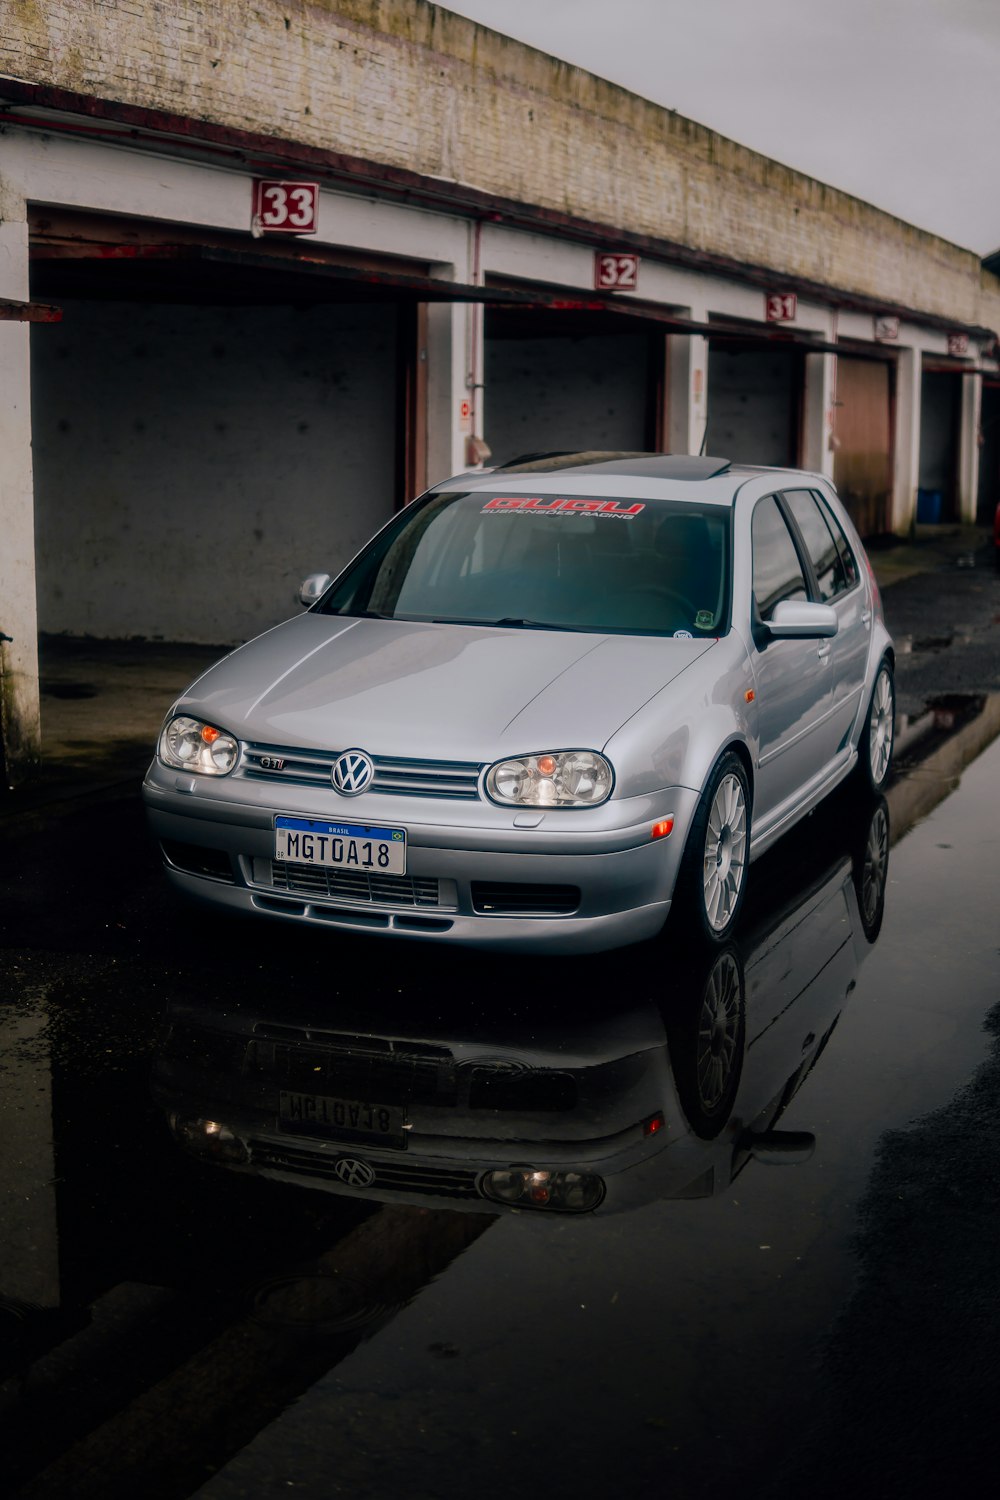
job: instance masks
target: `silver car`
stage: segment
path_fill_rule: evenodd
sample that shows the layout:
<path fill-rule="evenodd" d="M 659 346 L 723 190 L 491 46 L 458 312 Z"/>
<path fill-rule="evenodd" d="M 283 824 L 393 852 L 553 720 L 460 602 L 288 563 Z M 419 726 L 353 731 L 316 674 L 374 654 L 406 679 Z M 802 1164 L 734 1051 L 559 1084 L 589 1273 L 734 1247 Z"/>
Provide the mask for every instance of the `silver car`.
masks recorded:
<path fill-rule="evenodd" d="M 449 479 L 413 502 L 386 525 L 335 580 L 315 575 L 302 588 L 308 610 L 236 650 L 193 683 L 169 711 L 143 790 L 172 883 L 214 906 L 310 924 L 448 942 L 559 953 L 597 951 L 653 937 L 676 904 L 711 942 L 724 942 L 738 920 L 749 864 L 855 769 L 876 792 L 889 777 L 894 725 L 893 648 L 862 544 L 828 480 L 806 472 L 745 467 L 710 457 L 578 454 L 538 459 Z"/>

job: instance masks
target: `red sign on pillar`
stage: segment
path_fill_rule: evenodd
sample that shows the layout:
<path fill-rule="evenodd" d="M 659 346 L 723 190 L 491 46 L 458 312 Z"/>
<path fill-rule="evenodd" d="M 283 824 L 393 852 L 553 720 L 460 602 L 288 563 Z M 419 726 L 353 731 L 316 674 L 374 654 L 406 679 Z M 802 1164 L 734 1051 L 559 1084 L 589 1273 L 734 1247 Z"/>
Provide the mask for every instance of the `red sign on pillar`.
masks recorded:
<path fill-rule="evenodd" d="M 595 252 L 594 281 L 595 289 L 604 290 L 636 290 L 638 281 L 639 256 L 631 253 L 624 254 Z"/>
<path fill-rule="evenodd" d="M 797 314 L 797 295 L 793 293 L 772 293 L 765 296 L 765 321 L 770 322 L 786 322 L 795 321 Z"/>
<path fill-rule="evenodd" d="M 253 183 L 252 224 L 253 230 L 264 234 L 273 233 L 312 234 L 317 232 L 319 185 L 315 182 L 279 180 L 258 180 Z"/>

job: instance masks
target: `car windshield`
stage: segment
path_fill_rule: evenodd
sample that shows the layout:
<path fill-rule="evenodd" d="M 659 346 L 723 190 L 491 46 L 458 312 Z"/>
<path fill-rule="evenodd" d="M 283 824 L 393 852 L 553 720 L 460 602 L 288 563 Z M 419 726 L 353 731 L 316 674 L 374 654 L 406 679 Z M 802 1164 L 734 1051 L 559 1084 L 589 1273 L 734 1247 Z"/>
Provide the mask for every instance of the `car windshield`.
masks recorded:
<path fill-rule="evenodd" d="M 359 555 L 319 604 L 320 612 L 408 620 L 608 633 L 720 636 L 729 628 L 729 508 L 691 503 L 551 495 L 536 497 L 477 491 L 473 493 L 435 493 L 411 505 Z"/>

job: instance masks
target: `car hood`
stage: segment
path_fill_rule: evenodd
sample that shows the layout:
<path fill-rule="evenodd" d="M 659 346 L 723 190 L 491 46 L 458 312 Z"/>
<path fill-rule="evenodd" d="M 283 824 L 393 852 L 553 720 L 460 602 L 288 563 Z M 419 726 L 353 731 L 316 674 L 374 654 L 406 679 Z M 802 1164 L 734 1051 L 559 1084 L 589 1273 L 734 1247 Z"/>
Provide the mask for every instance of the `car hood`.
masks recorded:
<path fill-rule="evenodd" d="M 247 740 L 278 746 L 329 749 L 357 746 L 379 755 L 478 761 L 549 748 L 600 748 L 642 705 L 713 646 L 713 641 L 345 618 L 309 613 L 287 622 L 235 651 L 196 681 L 181 700 L 185 709 Z"/>

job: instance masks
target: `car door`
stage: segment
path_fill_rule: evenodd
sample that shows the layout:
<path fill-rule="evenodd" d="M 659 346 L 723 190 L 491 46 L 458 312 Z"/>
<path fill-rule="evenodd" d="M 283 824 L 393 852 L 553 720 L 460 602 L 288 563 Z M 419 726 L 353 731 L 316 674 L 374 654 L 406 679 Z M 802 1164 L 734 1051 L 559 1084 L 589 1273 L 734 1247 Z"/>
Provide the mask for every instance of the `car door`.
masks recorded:
<path fill-rule="evenodd" d="M 832 762 L 838 755 L 849 753 L 845 745 L 860 708 L 868 656 L 871 616 L 858 564 L 830 508 L 811 490 L 784 491 L 781 498 L 794 523 L 811 565 L 814 598 L 833 607 L 839 619 L 836 636 L 816 643 L 828 680 L 830 704 L 820 737 L 820 754 L 824 762 Z"/>
<path fill-rule="evenodd" d="M 800 789 L 815 776 L 823 758 L 823 725 L 832 703 L 828 660 L 819 650 L 830 642 L 822 640 L 770 639 L 759 631 L 751 633 L 751 659 L 755 680 L 755 700 L 758 713 L 758 761 L 754 795 L 754 830 L 758 837 L 781 819 L 787 806 L 796 803 Z M 756 502 L 751 524 L 753 604 L 760 622 L 766 624 L 778 602 L 806 600 L 811 597 L 810 569 L 801 550 L 801 544 L 775 494 Z"/>

